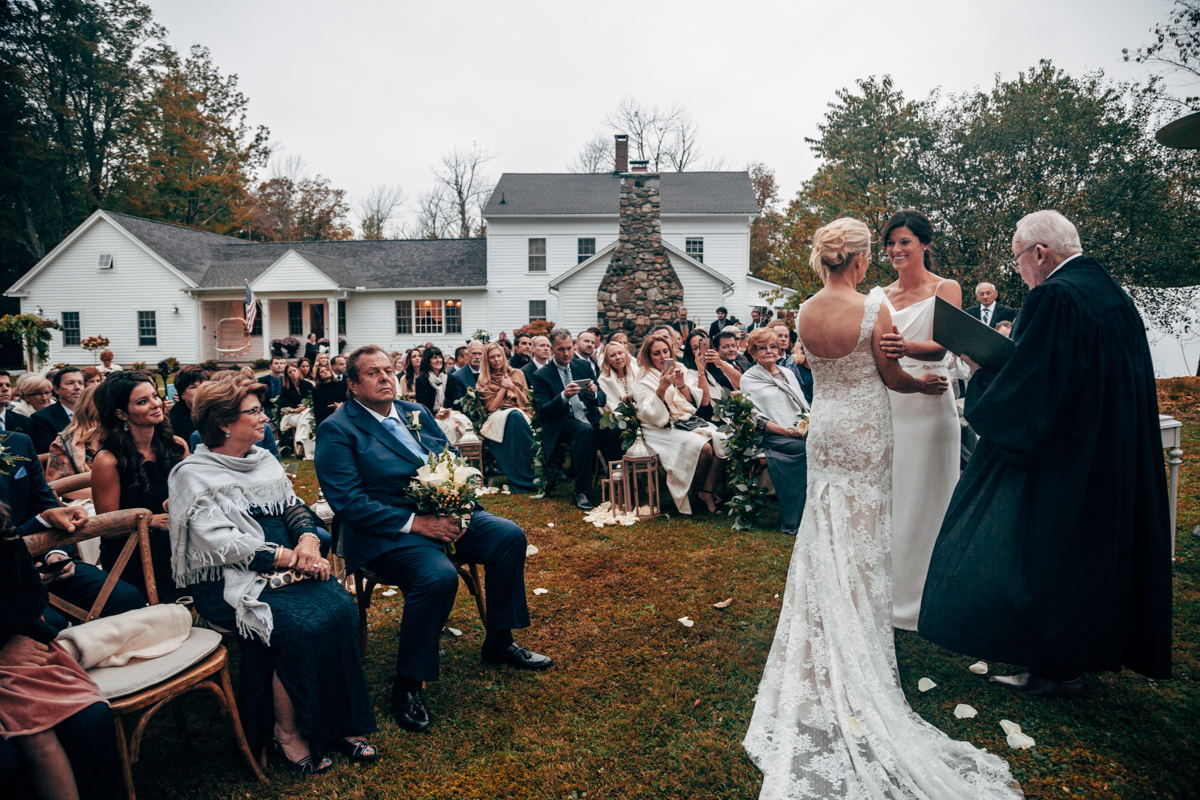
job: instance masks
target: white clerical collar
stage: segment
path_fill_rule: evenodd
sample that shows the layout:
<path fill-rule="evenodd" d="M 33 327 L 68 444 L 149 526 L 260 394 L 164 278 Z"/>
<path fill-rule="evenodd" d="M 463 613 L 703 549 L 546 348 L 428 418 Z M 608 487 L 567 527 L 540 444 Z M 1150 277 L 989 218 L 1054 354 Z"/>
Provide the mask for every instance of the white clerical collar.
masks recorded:
<path fill-rule="evenodd" d="M 1069 262 L 1074 259 L 1082 256 L 1082 253 L 1077 253 L 1060 262 L 1050 274 L 1046 277 L 1048 277 L 1056 272 Z"/>
<path fill-rule="evenodd" d="M 395 405 L 393 402 L 390 406 L 390 413 L 385 417 L 356 399 L 355 397 L 355 402 L 359 404 L 362 408 L 372 415 L 376 420 L 382 424 L 383 420 L 387 418 L 393 418 L 399 421 L 401 421 Z"/>

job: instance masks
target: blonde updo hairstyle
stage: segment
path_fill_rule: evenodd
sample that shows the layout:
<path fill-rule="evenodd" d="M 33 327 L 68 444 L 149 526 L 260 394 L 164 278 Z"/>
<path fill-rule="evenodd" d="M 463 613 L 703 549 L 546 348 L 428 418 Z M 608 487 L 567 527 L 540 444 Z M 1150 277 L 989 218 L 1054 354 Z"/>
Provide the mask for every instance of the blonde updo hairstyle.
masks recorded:
<path fill-rule="evenodd" d="M 871 237 L 868 227 L 860 221 L 850 218 L 841 218 L 822 227 L 814 234 L 810 265 L 816 274 L 824 281 L 832 273 L 839 273 L 851 265 L 857 255 L 870 253 Z"/>

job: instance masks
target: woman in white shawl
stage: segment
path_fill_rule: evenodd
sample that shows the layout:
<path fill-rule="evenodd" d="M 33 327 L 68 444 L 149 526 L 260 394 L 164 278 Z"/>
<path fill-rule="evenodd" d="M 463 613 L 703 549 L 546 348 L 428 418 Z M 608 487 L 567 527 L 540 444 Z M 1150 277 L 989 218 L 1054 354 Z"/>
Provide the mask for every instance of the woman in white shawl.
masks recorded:
<path fill-rule="evenodd" d="M 614 337 L 604 348 L 600 363 L 600 371 L 599 384 L 606 397 L 606 409 L 613 412 L 619 404 L 633 396 L 633 388 L 638 376 L 638 369 L 624 342 L 617 341 Z"/>
<path fill-rule="evenodd" d="M 424 349 L 420 364 L 419 373 L 415 381 L 415 401 L 426 407 L 434 417 L 443 433 L 451 444 L 456 444 L 464 433 L 473 427 L 469 418 L 464 414 L 446 407 L 444 403 L 446 387 L 449 373 L 445 366 L 445 359 L 441 350 L 435 345 Z"/>
<path fill-rule="evenodd" d="M 668 488 L 680 514 L 691 514 L 689 492 L 695 479 L 701 483 L 697 496 L 710 512 L 716 512 L 717 504 L 714 492 L 724 472 L 726 457 L 724 436 L 713 425 L 697 417 L 697 408 L 705 394 L 698 386 L 686 384 L 684 366 L 674 363 L 672 339 L 666 336 L 652 336 L 643 343 L 638 355 L 639 377 L 633 387 L 637 413 L 646 442 L 658 453 L 660 462 L 666 471 Z"/>
<path fill-rule="evenodd" d="M 273 736 L 276 751 L 295 773 L 310 774 L 326 771 L 332 763 L 325 755 L 330 740 L 352 761 L 372 761 L 379 751 L 363 737 L 377 728 L 360 660 L 356 604 L 331 574 L 328 560 L 323 559 L 314 516 L 295 494 L 280 462 L 256 444 L 264 434 L 263 385 L 241 378 L 203 384 L 194 400 L 193 417 L 204 444 L 171 471 L 169 512 L 173 571 L 177 587 L 188 587 L 200 615 L 222 628 L 235 629 L 243 639 L 239 709 L 253 753 Z"/>

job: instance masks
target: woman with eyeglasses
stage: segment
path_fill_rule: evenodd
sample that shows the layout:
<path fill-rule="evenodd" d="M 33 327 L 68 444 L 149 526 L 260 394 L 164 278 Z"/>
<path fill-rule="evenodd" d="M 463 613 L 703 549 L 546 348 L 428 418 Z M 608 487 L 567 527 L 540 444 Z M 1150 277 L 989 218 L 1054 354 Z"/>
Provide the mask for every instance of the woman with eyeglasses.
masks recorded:
<path fill-rule="evenodd" d="M 14 393 L 18 400 L 12 404 L 12 410 L 22 414 L 27 417 L 31 417 L 36 412 L 52 404 L 54 398 L 52 381 L 38 375 L 30 373 L 22 376 L 17 382 Z"/>
<path fill-rule="evenodd" d="M 353 762 L 377 760 L 380 752 L 365 737 L 378 729 L 361 664 L 356 604 L 331 573 L 321 545 L 316 517 L 296 495 L 282 465 L 256 443 L 263 438 L 267 414 L 262 409 L 266 387 L 246 379 L 234 378 L 201 385 L 194 404 L 194 420 L 203 441 L 193 456 L 179 464 L 170 474 L 170 534 L 174 585 L 192 595 L 197 611 L 206 619 L 241 636 L 243 640 L 239 709 L 252 752 L 273 740 L 275 750 L 293 772 L 304 775 L 324 772 L 333 764 L 326 754 L 330 742 Z"/>
<path fill-rule="evenodd" d="M 899 628 L 916 631 L 928 565 L 941 524 L 959 477 L 961 431 L 953 392 L 936 395 L 898 393 L 889 391 L 895 436 L 892 523 L 893 624 Z M 887 305 L 897 333 L 886 335 L 880 345 L 889 358 L 899 360 L 900 366 L 914 376 L 928 372 L 953 379 L 955 356 L 932 340 L 934 308 L 938 297 L 961 308 L 962 289 L 954 279 L 943 279 L 933 272 L 932 225 L 923 213 L 911 209 L 898 212 L 889 219 L 883 237 L 887 255 L 898 276 L 894 283 L 871 291 Z"/>

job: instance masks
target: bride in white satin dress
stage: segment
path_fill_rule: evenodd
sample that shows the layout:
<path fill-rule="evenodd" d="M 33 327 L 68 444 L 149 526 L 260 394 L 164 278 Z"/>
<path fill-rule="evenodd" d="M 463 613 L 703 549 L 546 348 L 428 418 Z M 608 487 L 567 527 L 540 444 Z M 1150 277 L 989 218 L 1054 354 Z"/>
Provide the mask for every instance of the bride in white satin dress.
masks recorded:
<path fill-rule="evenodd" d="M 1005 760 L 947 736 L 911 711 L 900 684 L 891 621 L 892 422 L 888 390 L 937 396 L 947 391 L 946 377 L 930 374 L 914 377 L 885 355 L 880 344 L 893 327 L 889 311 L 877 297 L 864 297 L 855 290 L 870 264 L 870 232 L 861 222 L 842 218 L 816 231 L 810 262 L 827 286 L 807 301 L 797 328 L 814 373 L 815 385 L 807 445 L 809 471 L 806 506 L 795 543 L 778 625 L 743 745 L 764 776 L 761 798 L 795 800 L 913 798 L 1005 800 L 1022 797 Z"/>
<path fill-rule="evenodd" d="M 952 392 L 936 397 L 890 392 L 895 441 L 893 483 L 893 626 L 907 630 L 917 631 L 922 594 L 930 560 L 945 514 L 959 478 L 961 428 Z M 934 275 L 929 250 L 933 229 L 927 217 L 917 210 L 903 210 L 890 217 L 883 236 L 887 254 L 899 278 L 888 286 L 871 290 L 886 304 L 899 335 L 885 336 L 883 351 L 911 375 L 928 371 L 955 379 L 955 356 L 932 340 L 935 296 L 961 308 L 962 292 L 958 282 Z"/>

